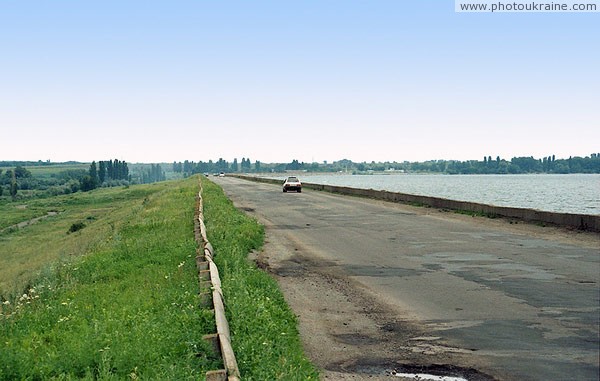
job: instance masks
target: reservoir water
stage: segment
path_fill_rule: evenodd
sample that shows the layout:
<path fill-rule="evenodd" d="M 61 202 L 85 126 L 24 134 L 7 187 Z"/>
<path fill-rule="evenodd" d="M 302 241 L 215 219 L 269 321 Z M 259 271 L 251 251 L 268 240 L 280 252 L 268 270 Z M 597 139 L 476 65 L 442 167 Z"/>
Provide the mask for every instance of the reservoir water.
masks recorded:
<path fill-rule="evenodd" d="M 315 174 L 305 173 L 299 175 L 301 181 L 306 182 L 366 189 L 371 189 L 429 196 L 501 206 L 524 208 L 555 212 L 581 214 L 600 215 L 600 174 L 567 174 L 563 175 L 547 174 L 497 175 L 453 175 L 431 174 L 384 174 L 362 175 L 338 174 Z M 284 175 L 268 177 L 283 179 Z"/>

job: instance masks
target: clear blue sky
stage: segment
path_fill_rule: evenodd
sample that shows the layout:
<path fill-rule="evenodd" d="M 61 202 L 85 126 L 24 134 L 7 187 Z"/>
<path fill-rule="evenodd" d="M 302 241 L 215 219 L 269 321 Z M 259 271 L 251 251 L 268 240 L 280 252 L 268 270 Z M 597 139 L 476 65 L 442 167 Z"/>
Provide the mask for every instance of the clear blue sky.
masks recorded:
<path fill-rule="evenodd" d="M 0 160 L 92 161 L 113 158 L 135 162 L 153 162 L 245 158 L 264 162 L 315 161 L 349 159 L 356 161 L 422 161 L 430 159 L 482 159 L 484 155 L 509 159 L 514 156 L 584 156 L 600 151 L 600 13 L 454 13 L 454 1 L 441 0 L 387 1 L 33 1 L 1 0 L 0 5 Z"/>

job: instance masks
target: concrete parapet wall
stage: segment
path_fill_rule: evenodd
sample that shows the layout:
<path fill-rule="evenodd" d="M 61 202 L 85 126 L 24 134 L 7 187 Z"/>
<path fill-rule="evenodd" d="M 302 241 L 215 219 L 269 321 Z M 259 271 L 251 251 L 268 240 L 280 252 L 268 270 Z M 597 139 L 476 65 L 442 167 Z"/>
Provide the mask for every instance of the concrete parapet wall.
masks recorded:
<path fill-rule="evenodd" d="M 364 197 L 387 201 L 426 206 L 444 209 L 469 212 L 497 217 L 513 218 L 524 221 L 538 223 L 544 223 L 575 228 L 589 231 L 600 232 L 600 215 L 590 215 L 550 212 L 531 209 L 496 206 L 471 202 L 453 200 L 428 196 L 423 196 L 394 192 L 329 185 L 302 182 L 304 188 L 346 195 Z M 282 185 L 281 180 L 242 175 L 232 175 L 239 178 L 264 183 Z"/>

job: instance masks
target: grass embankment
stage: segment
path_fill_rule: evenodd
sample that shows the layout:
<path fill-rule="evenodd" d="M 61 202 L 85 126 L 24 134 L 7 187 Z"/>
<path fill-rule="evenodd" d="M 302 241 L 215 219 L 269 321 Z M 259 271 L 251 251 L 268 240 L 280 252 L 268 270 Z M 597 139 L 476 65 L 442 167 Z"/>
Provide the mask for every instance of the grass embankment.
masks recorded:
<path fill-rule="evenodd" d="M 249 252 L 260 247 L 264 239 L 263 228 L 256 221 L 239 212 L 225 196 L 220 188 L 212 182 L 203 181 L 204 214 L 208 238 L 215 250 L 215 259 L 221 276 L 226 307 L 232 338 L 232 344 L 243 380 L 318 380 L 318 373 L 304 356 L 298 334 L 296 317 L 287 305 L 274 279 L 259 269 L 247 257 Z"/>
<path fill-rule="evenodd" d="M 165 187 L 137 187 L 126 189 L 120 188 L 104 189 L 88 193 L 78 193 L 69 195 L 0 204 L 0 297 L 8 298 L 12 294 L 23 291 L 39 270 L 46 269 L 50 263 L 70 261 L 69 259 L 101 248 L 128 218 L 132 211 L 133 204 L 139 208 L 144 198 L 160 191 Z M 85 224 L 85 229 L 72 235 L 66 234 L 73 224 Z M 21 229 L 15 225 L 41 217 L 44 219 Z"/>
<path fill-rule="evenodd" d="M 91 192 L 0 205 L 0 366 L 0 380 L 66 380 L 79 379 L 112 380 L 130 379 L 167 380 L 203 379 L 206 370 L 222 368 L 221 360 L 201 337 L 205 334 L 215 332 L 214 317 L 210 311 L 200 308 L 193 230 L 193 218 L 198 181 L 194 179 L 123 188 L 99 189 Z M 303 357 L 294 316 L 285 303 L 273 280 L 247 260 L 247 252 L 262 245 L 263 233 L 261 226 L 235 209 L 215 184 L 205 181 L 204 205 L 208 234 L 217 254 L 215 259 L 220 269 L 234 345 L 243 380 L 301 380 L 316 379 L 317 375 L 311 364 Z M 20 229 L 10 227 L 20 222 L 46 215 L 50 210 L 59 213 Z M 81 228 L 68 234 L 74 225 Z"/>
<path fill-rule="evenodd" d="M 197 179 L 117 189 L 108 189 L 28 202 L 26 209 L 10 203 L 2 206 L 2 212 L 15 210 L 3 216 L 1 223 L 6 227 L 20 218 L 29 218 L 52 208 L 61 212 L 22 229 L 9 229 L 0 234 L 1 276 L 3 287 L 0 315 L 0 380 L 25 379 L 95 379 L 102 380 L 125 379 L 202 379 L 206 370 L 221 368 L 220 360 L 201 336 L 215 331 L 213 314 L 199 308 L 198 286 L 193 231 L 194 200 L 198 190 Z M 68 235 L 70 226 L 82 221 L 86 227 Z M 23 292 L 16 293 L 25 281 L 28 285 Z M 45 269 L 40 277 L 30 275 L 41 269 Z M 50 262 L 55 266 L 45 267 Z"/>

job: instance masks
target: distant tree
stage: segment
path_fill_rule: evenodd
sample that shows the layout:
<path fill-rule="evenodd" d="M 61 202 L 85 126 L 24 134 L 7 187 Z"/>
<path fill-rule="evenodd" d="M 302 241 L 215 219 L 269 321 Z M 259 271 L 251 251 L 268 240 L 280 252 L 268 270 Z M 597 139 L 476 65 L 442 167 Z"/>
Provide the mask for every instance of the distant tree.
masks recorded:
<path fill-rule="evenodd" d="M 583 158 L 579 157 L 572 157 L 570 161 L 570 172 L 573 173 L 585 173 L 585 164 Z"/>
<path fill-rule="evenodd" d="M 229 167 L 228 162 L 221 158 L 220 157 L 216 164 L 216 170 L 220 172 L 227 172 Z"/>
<path fill-rule="evenodd" d="M 540 160 L 537 160 L 532 157 L 516 157 L 511 159 L 511 167 L 516 166 L 518 170 L 513 173 L 521 173 L 521 171 L 524 173 L 532 173 L 541 172 L 542 168 L 542 164 Z"/>
<path fill-rule="evenodd" d="M 251 164 L 250 159 L 242 158 L 241 167 L 242 171 L 245 172 L 250 172 L 251 170 Z"/>
<path fill-rule="evenodd" d="M 93 188 L 91 189 L 95 189 L 97 187 L 98 181 L 98 175 L 97 166 L 95 161 L 93 161 L 90 166 L 89 171 L 89 176 L 90 176 L 92 180 Z"/>
<path fill-rule="evenodd" d="M 114 159 L 113 162 L 113 179 L 117 180 L 120 179 L 120 163 L 118 159 Z"/>
<path fill-rule="evenodd" d="M 121 164 L 122 171 L 122 175 L 121 179 L 126 180 L 130 179 L 129 178 L 129 172 L 128 165 L 124 160 Z"/>
<path fill-rule="evenodd" d="M 98 187 L 98 174 L 95 160 L 90 165 L 88 173 L 79 180 L 80 184 L 80 189 L 85 192 L 90 191 Z"/>
<path fill-rule="evenodd" d="M 144 172 L 142 172 L 142 183 L 152 183 L 166 180 L 166 176 L 164 171 L 162 171 L 160 164 L 151 164 L 151 167 Z"/>
<path fill-rule="evenodd" d="M 286 169 L 289 170 L 299 170 L 301 166 L 298 160 L 294 159 L 292 162 L 286 165 Z"/>
<path fill-rule="evenodd" d="M 510 164 L 507 168 L 507 172 L 511 174 L 513 174 L 524 173 L 524 172 L 520 167 L 520 166 L 512 161 L 512 158 Z"/>
<path fill-rule="evenodd" d="M 557 159 L 553 154 L 539 159 L 531 157 L 516 157 L 509 160 L 502 159 L 498 155 L 494 160 L 491 156 L 485 155 L 483 161 L 475 160 L 460 161 L 432 160 L 424 162 L 374 162 L 355 163 L 346 159 L 330 163 L 326 161 L 308 164 L 295 159 L 288 163 L 262 163 L 258 161 L 253 165 L 248 158 L 242 158 L 240 163 L 236 166 L 236 161 L 229 163 L 221 158 L 215 162 L 211 160 L 197 163 L 186 161 L 187 174 L 205 172 L 230 172 L 238 170 L 249 172 L 276 172 L 288 170 L 305 170 L 310 172 L 365 171 L 383 171 L 388 169 L 403 170 L 407 172 L 426 172 L 456 174 L 477 174 L 492 173 L 496 174 L 545 173 L 600 173 L 600 153 L 593 153 L 586 157 L 572 157 L 568 159 Z M 0 182 L 6 185 L 10 184 L 10 180 L 2 175 Z M 180 163 L 174 162 L 172 167 L 176 169 Z M 26 189 L 21 186 L 19 182 L 19 189 Z"/>
<path fill-rule="evenodd" d="M 98 175 L 99 183 L 100 184 L 104 183 L 106 178 L 106 163 L 103 161 L 99 161 Z"/>
<path fill-rule="evenodd" d="M 507 174 L 508 172 L 509 163 L 507 161 L 503 160 L 501 160 L 498 164 L 496 171 L 496 173 L 501 174 Z"/>
<path fill-rule="evenodd" d="M 183 171 L 183 166 L 181 162 L 174 162 L 173 165 L 173 171 L 177 173 L 182 173 Z"/>
<path fill-rule="evenodd" d="M 189 174 L 193 172 L 194 162 L 191 162 L 187 160 L 185 160 L 183 164 L 183 172 L 187 174 Z"/>
<path fill-rule="evenodd" d="M 113 161 L 111 160 L 109 160 L 106 165 L 107 175 L 108 179 L 111 180 L 115 178 L 114 173 L 114 168 Z"/>
<path fill-rule="evenodd" d="M 22 178 L 31 178 L 32 176 L 31 172 L 25 168 L 21 166 L 16 166 L 16 168 L 14 170 L 14 174 L 17 179 Z"/>
<path fill-rule="evenodd" d="M 232 163 L 230 168 L 231 172 L 237 172 L 239 171 L 237 158 L 234 158 L 233 162 Z"/>
<path fill-rule="evenodd" d="M 16 198 L 18 192 L 18 188 L 15 171 L 12 171 L 12 176 L 10 190 L 10 194 L 13 200 L 13 201 L 17 199 Z"/>
<path fill-rule="evenodd" d="M 117 159 L 106 162 L 107 170 L 108 179 L 113 180 L 129 180 L 129 171 L 127 163 L 124 161 L 120 161 Z"/>
<path fill-rule="evenodd" d="M 13 175 L 13 171 L 9 169 L 8 171 L 7 169 L 2 179 L 2 182 L 5 184 L 10 184 L 12 181 Z"/>
<path fill-rule="evenodd" d="M 97 184 L 94 180 L 90 175 L 87 175 L 80 179 L 80 187 L 81 191 L 85 192 L 93 190 L 96 186 Z"/>
<path fill-rule="evenodd" d="M 11 196 L 13 200 L 13 201 L 17 199 L 16 198 L 18 191 L 18 186 L 16 182 L 13 182 L 11 185 L 10 192 Z"/>

